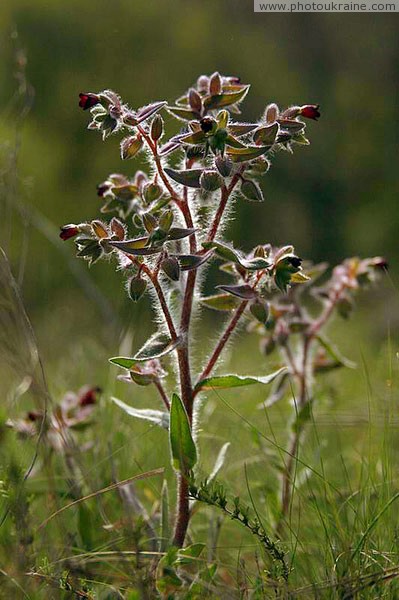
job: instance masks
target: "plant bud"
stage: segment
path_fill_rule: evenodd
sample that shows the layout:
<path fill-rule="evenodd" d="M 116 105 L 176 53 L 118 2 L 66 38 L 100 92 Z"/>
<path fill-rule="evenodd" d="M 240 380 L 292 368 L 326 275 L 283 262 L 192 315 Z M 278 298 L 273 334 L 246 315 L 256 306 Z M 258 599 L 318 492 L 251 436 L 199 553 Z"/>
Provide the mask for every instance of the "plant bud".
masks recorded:
<path fill-rule="evenodd" d="M 142 278 L 138 275 L 130 280 L 128 286 L 128 294 L 132 301 L 137 302 L 142 297 L 146 290 L 147 286 L 147 281 Z"/>
<path fill-rule="evenodd" d="M 202 109 L 202 101 L 201 97 L 195 89 L 191 88 L 189 91 L 188 100 L 189 98 L 189 103 L 191 108 L 194 112 L 201 113 Z"/>
<path fill-rule="evenodd" d="M 158 141 L 162 136 L 164 131 L 164 122 L 162 116 L 158 114 L 156 114 L 153 119 L 151 125 L 151 137 L 154 142 Z"/>
<path fill-rule="evenodd" d="M 320 116 L 319 105 L 305 105 L 301 107 L 300 108 L 300 115 L 306 118 L 317 120 Z"/>
<path fill-rule="evenodd" d="M 198 91 L 207 92 L 208 92 L 209 86 L 209 77 L 204 75 L 201 75 L 197 80 L 197 87 Z"/>
<path fill-rule="evenodd" d="M 79 228 L 77 225 L 73 224 L 68 224 L 61 227 L 59 237 L 64 241 L 76 236 L 79 232 Z"/>
<path fill-rule="evenodd" d="M 142 191 L 145 201 L 150 204 L 151 203 L 156 200 L 160 198 L 162 194 L 162 188 L 158 184 L 151 182 L 147 183 L 143 186 L 143 191 Z"/>
<path fill-rule="evenodd" d="M 224 156 L 219 155 L 215 160 L 215 165 L 217 169 L 222 176 L 222 177 L 226 177 L 230 176 L 231 172 L 232 172 L 233 164 L 232 160 L 226 155 Z"/>
<path fill-rule="evenodd" d="M 96 237 L 100 239 L 109 237 L 109 234 L 105 224 L 98 220 L 92 220 L 91 225 L 93 232 L 96 236 Z"/>
<path fill-rule="evenodd" d="M 261 245 L 259 245 L 255 248 L 254 253 L 254 257 L 266 258 L 267 254 L 264 247 Z"/>
<path fill-rule="evenodd" d="M 265 118 L 267 123 L 274 123 L 277 119 L 279 115 L 279 110 L 277 104 L 273 103 L 271 103 L 266 107 L 265 114 Z"/>
<path fill-rule="evenodd" d="M 201 175 L 200 180 L 200 184 L 203 190 L 210 192 L 214 191 L 220 188 L 223 184 L 223 179 L 220 174 L 216 171 L 212 170 L 205 170 Z"/>
<path fill-rule="evenodd" d="M 97 104 L 99 104 L 101 100 L 99 96 L 97 94 L 89 93 L 80 93 L 79 96 L 79 107 L 80 107 L 84 110 L 90 109 L 91 108 Z"/>
<path fill-rule="evenodd" d="M 166 257 L 161 263 L 161 267 L 164 272 L 170 279 L 174 281 L 178 281 L 180 277 L 180 265 L 178 259 L 175 257 Z"/>
<path fill-rule="evenodd" d="M 159 225 L 161 229 L 167 232 L 171 227 L 173 223 L 174 217 L 173 211 L 171 210 L 165 210 L 160 216 L 159 221 Z"/>
<path fill-rule="evenodd" d="M 217 120 L 219 128 L 221 128 L 225 129 L 227 126 L 229 119 L 229 114 L 227 110 L 223 110 L 219 112 L 217 116 Z"/>
<path fill-rule="evenodd" d="M 260 323 L 264 324 L 267 322 L 269 314 L 269 307 L 267 303 L 260 300 L 261 299 L 255 299 L 250 305 L 250 312 Z"/>
<path fill-rule="evenodd" d="M 263 202 L 264 200 L 263 194 L 260 188 L 257 184 L 250 180 L 244 180 L 241 184 L 241 192 L 248 200 L 256 202 Z"/>
<path fill-rule="evenodd" d="M 142 137 L 139 133 L 137 136 L 129 136 L 125 138 L 121 142 L 120 146 L 121 156 L 122 160 L 130 159 L 137 155 L 138 152 L 142 149 L 143 145 Z"/>
<path fill-rule="evenodd" d="M 143 224 L 147 232 L 150 233 L 157 227 L 158 223 L 156 218 L 150 213 L 144 213 L 140 216 L 142 217 Z"/>

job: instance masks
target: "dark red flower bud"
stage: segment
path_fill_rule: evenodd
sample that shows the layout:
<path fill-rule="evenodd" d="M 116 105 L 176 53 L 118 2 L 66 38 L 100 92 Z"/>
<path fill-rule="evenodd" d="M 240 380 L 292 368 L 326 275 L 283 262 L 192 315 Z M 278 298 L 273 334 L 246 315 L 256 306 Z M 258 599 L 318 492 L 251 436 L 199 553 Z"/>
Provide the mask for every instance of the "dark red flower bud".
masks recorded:
<path fill-rule="evenodd" d="M 305 105 L 300 108 L 300 113 L 303 117 L 311 119 L 316 120 L 321 116 L 319 110 L 319 105 Z"/>
<path fill-rule="evenodd" d="M 60 238 L 65 241 L 75 236 L 79 233 L 79 229 L 77 225 L 73 224 L 68 224 L 61 227 Z"/>
<path fill-rule="evenodd" d="M 96 395 L 101 392 L 101 388 L 97 387 L 94 388 L 91 388 L 83 393 L 84 394 L 80 396 L 79 401 L 79 405 L 83 407 L 84 406 L 86 406 L 94 404 L 98 401 Z"/>
<path fill-rule="evenodd" d="M 90 109 L 91 108 L 97 104 L 100 103 L 100 98 L 98 95 L 91 93 L 80 93 L 79 96 L 80 100 L 79 101 L 79 107 L 80 107 L 84 110 Z"/>

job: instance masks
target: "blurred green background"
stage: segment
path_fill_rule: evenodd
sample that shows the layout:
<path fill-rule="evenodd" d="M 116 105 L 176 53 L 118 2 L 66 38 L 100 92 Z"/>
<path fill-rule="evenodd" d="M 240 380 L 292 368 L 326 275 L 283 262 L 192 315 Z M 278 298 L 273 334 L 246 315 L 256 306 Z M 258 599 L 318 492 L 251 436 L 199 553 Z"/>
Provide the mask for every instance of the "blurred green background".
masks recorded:
<path fill-rule="evenodd" d="M 6 197 L 19 200 L 29 212 L 22 220 L 17 213 L 1 218 L 3 245 L 10 256 L 15 274 L 20 275 L 25 302 L 45 351 L 51 356 L 72 346 L 77 335 L 99 338 L 111 348 L 109 318 L 149 320 L 147 307 L 138 307 L 134 314 L 122 291 L 121 278 L 102 262 L 89 272 L 84 263 L 75 261 L 73 243 L 63 245 L 56 239 L 58 225 L 97 217 L 99 205 L 94 186 L 112 172 L 132 172 L 137 165 L 120 161 L 117 135 L 103 144 L 95 132 L 86 131 L 87 117 L 78 107 L 78 92 L 114 88 L 133 108 L 157 99 L 173 100 L 203 73 L 219 72 L 238 76 L 253 86 L 243 108 L 244 119 L 255 120 L 271 100 L 281 105 L 321 103 L 322 119 L 307 126 L 312 145 L 290 156 L 281 152 L 264 181 L 265 205 L 240 203 L 231 235 L 237 245 L 248 248 L 259 242 L 293 243 L 302 257 L 335 262 L 348 255 L 385 254 L 394 269 L 397 261 L 398 184 L 397 155 L 397 71 L 399 54 L 396 15 L 314 14 L 253 14 L 252 0 L 172 0 L 168 2 L 136 0 L 97 1 L 7 0 L 0 7 L 2 69 L 0 73 L 0 87 L 2 162 L 8 160 L 15 144 L 15 44 L 10 33 L 18 31 L 17 42 L 27 54 L 27 77 L 35 91 L 34 105 L 23 126 L 18 156 L 18 185 L 9 181 L 2 193 L 2 212 Z"/>

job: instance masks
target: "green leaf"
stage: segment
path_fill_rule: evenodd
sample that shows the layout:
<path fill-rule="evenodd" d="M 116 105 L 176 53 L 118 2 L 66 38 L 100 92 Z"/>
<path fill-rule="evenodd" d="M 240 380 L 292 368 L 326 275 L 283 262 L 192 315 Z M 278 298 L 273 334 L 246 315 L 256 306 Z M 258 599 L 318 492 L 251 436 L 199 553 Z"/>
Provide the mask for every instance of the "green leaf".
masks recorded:
<path fill-rule="evenodd" d="M 240 376 L 235 374 L 219 376 L 215 376 L 204 379 L 195 386 L 195 391 L 202 390 L 225 389 L 257 384 L 259 383 L 266 385 L 270 383 L 287 370 L 285 366 L 266 376 L 261 376 L 257 377 L 253 376 Z"/>
<path fill-rule="evenodd" d="M 174 468 L 186 475 L 195 465 L 197 461 L 197 456 L 196 447 L 191 432 L 188 416 L 184 406 L 180 398 L 177 394 L 173 394 L 170 411 L 170 445 Z"/>
<path fill-rule="evenodd" d="M 349 368 L 353 369 L 357 368 L 356 363 L 350 360 L 343 356 L 335 345 L 325 337 L 319 334 L 320 335 L 315 336 L 319 343 L 326 351 L 329 356 L 340 365 Z"/>
<path fill-rule="evenodd" d="M 210 96 L 206 97 L 203 102 L 204 106 L 207 110 L 212 110 L 216 108 L 223 108 L 242 101 L 248 92 L 250 85 L 246 85 L 241 90 L 231 93 L 223 93 Z"/>
<path fill-rule="evenodd" d="M 256 257 L 249 259 L 244 258 L 232 247 L 217 241 L 210 242 L 203 242 L 202 245 L 205 249 L 215 248 L 217 255 L 221 258 L 240 265 L 247 270 L 261 270 L 269 268 L 271 265 L 264 257 Z"/>
<path fill-rule="evenodd" d="M 197 231 L 193 228 L 187 228 L 171 227 L 168 234 L 167 241 L 173 241 L 182 239 L 191 235 Z"/>
<path fill-rule="evenodd" d="M 226 144 L 231 147 L 234 148 L 246 148 L 245 144 L 244 144 L 234 137 L 233 135 L 229 134 L 226 139 Z"/>
<path fill-rule="evenodd" d="M 167 480 L 164 480 L 162 487 L 161 496 L 161 535 L 159 549 L 161 552 L 165 552 L 169 545 L 170 534 L 169 513 L 169 498 Z"/>
<path fill-rule="evenodd" d="M 201 255 L 173 255 L 173 257 L 177 258 L 179 262 L 182 271 L 193 270 L 198 268 L 206 262 L 207 262 L 213 253 L 213 250 L 211 250 Z"/>
<path fill-rule="evenodd" d="M 120 367 L 124 369 L 129 370 L 134 366 L 137 361 L 133 358 L 127 357 L 113 357 L 107 360 L 111 363 Z"/>
<path fill-rule="evenodd" d="M 136 409 L 133 407 L 114 397 L 112 397 L 111 400 L 129 415 L 139 419 L 149 421 L 165 429 L 169 429 L 169 414 L 163 411 L 148 409 Z"/>
<path fill-rule="evenodd" d="M 206 546 L 204 543 L 196 543 L 179 550 L 178 553 L 178 558 L 175 564 L 185 565 L 194 563 L 192 562 L 197 562 L 197 560 L 203 551 Z"/>
<path fill-rule="evenodd" d="M 182 135 L 178 138 L 181 143 L 190 145 L 194 145 L 201 144 L 205 143 L 207 138 L 205 134 L 202 130 L 201 130 L 190 133 Z"/>
<path fill-rule="evenodd" d="M 132 360 L 139 361 L 145 361 L 156 358 L 159 358 L 166 355 L 174 350 L 180 344 L 180 339 L 178 338 L 173 342 L 170 337 L 162 333 L 155 333 L 134 356 Z"/>
<path fill-rule="evenodd" d="M 210 296 L 201 298 L 200 303 L 211 309 L 219 311 L 229 311 L 233 310 L 238 307 L 238 302 L 235 297 L 230 294 L 217 294 Z"/>
<path fill-rule="evenodd" d="M 191 121 L 192 120 L 198 119 L 199 115 L 198 113 L 189 109 L 179 107 L 175 106 L 167 106 L 167 109 L 169 113 L 181 120 Z"/>
<path fill-rule="evenodd" d="M 253 202 L 264 202 L 264 197 L 262 191 L 259 185 L 253 181 L 249 180 L 246 180 L 241 182 L 241 191 L 245 198 Z"/>
<path fill-rule="evenodd" d="M 246 134 L 252 131 L 258 127 L 258 124 L 254 123 L 229 123 L 228 126 L 228 131 L 233 135 L 238 137 Z"/>
<path fill-rule="evenodd" d="M 147 119 L 159 111 L 167 105 L 167 101 L 159 101 L 143 107 L 139 109 L 135 116 L 137 120 L 137 124 Z"/>
<path fill-rule="evenodd" d="M 257 293 L 251 286 L 244 284 L 246 285 L 220 285 L 216 287 L 228 293 L 238 297 L 244 300 L 249 300 L 257 297 Z"/>
<path fill-rule="evenodd" d="M 152 247 L 137 247 L 138 240 L 134 238 L 134 240 L 109 242 L 109 245 L 119 250 L 128 254 L 142 256 L 150 255 L 158 253 L 162 251 L 162 246 Z M 141 241 L 144 238 L 140 238 Z"/>
<path fill-rule="evenodd" d="M 85 504 L 81 503 L 78 507 L 78 529 L 82 544 L 82 547 L 87 550 L 91 550 L 93 546 L 93 536 L 94 532 L 92 518 L 89 508 Z"/>
<path fill-rule="evenodd" d="M 204 170 L 202 169 L 189 169 L 180 171 L 169 168 L 165 168 L 164 170 L 167 175 L 172 179 L 178 183 L 188 187 L 200 188 L 200 178 Z"/>
<path fill-rule="evenodd" d="M 286 130 L 291 134 L 296 134 L 303 131 L 306 127 L 305 123 L 299 121 L 287 119 L 279 119 L 278 123 L 280 124 L 280 128 L 284 130 Z"/>
<path fill-rule="evenodd" d="M 277 123 L 273 123 L 273 124 L 261 127 L 256 130 L 253 135 L 253 138 L 256 144 L 261 144 L 265 146 L 274 144 L 279 128 Z"/>
<path fill-rule="evenodd" d="M 243 162 L 252 160 L 266 153 L 272 147 L 268 145 L 266 146 L 253 146 L 251 145 L 244 148 L 237 148 L 227 147 L 226 152 L 233 161 L 234 162 Z"/>

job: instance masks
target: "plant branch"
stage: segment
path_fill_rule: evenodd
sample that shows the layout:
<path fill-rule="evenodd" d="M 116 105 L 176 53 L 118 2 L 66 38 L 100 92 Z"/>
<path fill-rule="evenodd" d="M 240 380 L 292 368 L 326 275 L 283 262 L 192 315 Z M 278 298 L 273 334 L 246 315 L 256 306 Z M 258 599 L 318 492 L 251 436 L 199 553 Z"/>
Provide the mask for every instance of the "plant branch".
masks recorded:
<path fill-rule="evenodd" d="M 167 395 L 160 380 L 159 379 L 155 379 L 154 384 L 157 389 L 164 404 L 168 411 L 170 411 L 170 403 L 168 399 Z"/>

